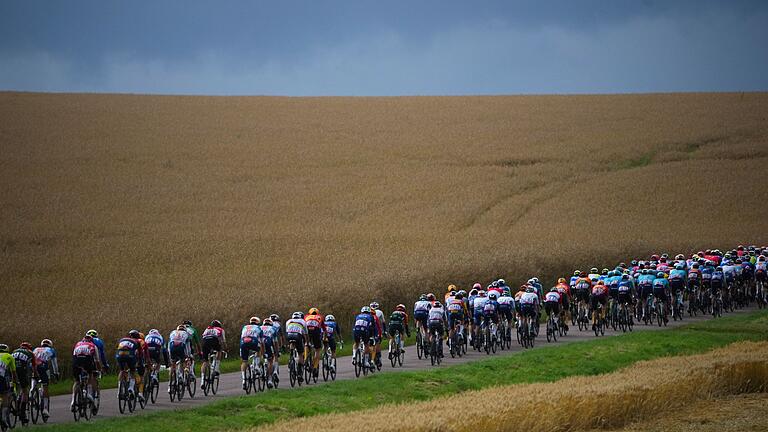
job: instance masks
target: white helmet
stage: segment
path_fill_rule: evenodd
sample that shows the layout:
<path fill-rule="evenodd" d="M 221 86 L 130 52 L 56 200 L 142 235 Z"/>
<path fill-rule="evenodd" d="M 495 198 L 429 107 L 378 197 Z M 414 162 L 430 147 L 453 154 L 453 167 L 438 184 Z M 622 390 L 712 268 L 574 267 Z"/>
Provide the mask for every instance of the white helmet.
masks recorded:
<path fill-rule="evenodd" d="M 300 312 L 294 312 L 292 315 L 292 319 L 302 319 L 302 313 Z"/>
<path fill-rule="evenodd" d="M 334 322 L 335 320 L 335 316 L 331 314 L 330 314 L 326 316 L 325 319 L 328 322 Z"/>

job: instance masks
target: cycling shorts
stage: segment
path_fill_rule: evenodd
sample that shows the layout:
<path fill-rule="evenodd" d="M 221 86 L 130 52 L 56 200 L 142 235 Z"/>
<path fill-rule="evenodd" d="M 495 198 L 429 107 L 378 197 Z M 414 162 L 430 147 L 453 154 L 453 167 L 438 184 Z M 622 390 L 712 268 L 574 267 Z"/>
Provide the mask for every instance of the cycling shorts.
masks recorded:
<path fill-rule="evenodd" d="M 618 300 L 620 304 L 628 304 L 632 301 L 631 300 L 630 292 L 628 291 L 621 292 L 620 290 L 618 297 Z"/>
<path fill-rule="evenodd" d="M 535 308 L 533 304 L 521 304 L 521 315 L 525 317 L 536 317 L 536 312 Z"/>
<path fill-rule="evenodd" d="M 247 338 L 250 341 L 241 341 L 240 347 L 239 351 L 241 360 L 244 361 L 248 361 L 249 355 L 250 357 L 251 352 L 259 354 L 260 350 L 260 345 L 256 339 Z"/>
<path fill-rule="evenodd" d="M 49 367 L 47 362 L 45 362 L 37 364 L 36 369 L 37 369 L 38 379 L 41 384 L 45 385 L 49 384 L 49 377 L 48 370 L 49 372 Z"/>
<path fill-rule="evenodd" d="M 272 360 L 275 355 L 275 350 L 274 345 L 271 339 L 264 341 L 264 355 L 267 360 Z"/>
<path fill-rule="evenodd" d="M 498 311 L 499 315 L 504 317 L 508 320 L 512 320 L 513 318 L 512 310 L 512 306 L 508 304 L 500 304 L 499 307 Z"/>
<path fill-rule="evenodd" d="M 202 339 L 202 350 L 204 359 L 207 359 L 213 351 L 220 352 L 222 349 L 220 341 L 217 337 L 210 337 Z"/>
<path fill-rule="evenodd" d="M 137 370 L 137 362 L 135 357 L 120 357 L 116 359 L 119 370 L 129 370 L 134 374 Z"/>
<path fill-rule="evenodd" d="M 150 359 L 152 361 L 159 364 L 161 363 L 162 353 L 163 350 L 161 345 L 148 345 L 147 347 Z"/>
<path fill-rule="evenodd" d="M 601 295 L 592 295 L 591 297 L 590 304 L 592 308 L 593 309 L 597 309 L 599 303 L 606 307 L 608 298 L 607 294 L 603 294 Z"/>
<path fill-rule="evenodd" d="M 643 299 L 647 299 L 652 293 L 653 289 L 651 285 L 641 285 L 639 288 L 640 297 Z"/>
<path fill-rule="evenodd" d="M 499 315 L 497 314 L 484 314 L 483 318 L 483 322 L 486 326 L 487 325 L 491 322 L 498 324 L 499 320 Z"/>
<path fill-rule="evenodd" d="M 31 379 L 29 371 L 27 367 L 23 367 L 21 368 L 17 368 L 16 372 L 17 376 L 17 380 L 19 385 L 22 389 L 26 389 L 30 387 Z"/>
<path fill-rule="evenodd" d="M 474 324 L 479 326 L 482 322 L 482 318 L 483 316 L 482 311 L 475 311 L 473 315 L 473 320 Z"/>
<path fill-rule="evenodd" d="M 428 313 L 428 312 L 424 310 L 414 311 L 414 319 L 416 322 L 420 322 L 425 329 L 427 327 Z"/>
<path fill-rule="evenodd" d="M 322 346 L 322 339 L 323 341 L 322 333 L 322 329 L 318 328 L 309 328 L 308 331 L 308 338 L 310 346 L 315 349 L 320 349 Z"/>
<path fill-rule="evenodd" d="M 169 352 L 172 362 L 183 361 L 187 358 L 191 356 L 188 344 L 180 344 L 176 345 L 172 344 L 169 347 Z"/>
<path fill-rule="evenodd" d="M 7 378 L 3 376 L 0 376 L 0 395 L 4 395 L 11 392 L 12 388 L 13 387 L 9 385 Z"/>
<path fill-rule="evenodd" d="M 578 289 L 574 290 L 574 297 L 576 301 L 581 301 L 588 302 L 590 293 L 588 289 Z"/>
<path fill-rule="evenodd" d="M 548 315 L 559 314 L 560 310 L 560 306 L 559 302 L 551 301 L 548 301 L 544 302 L 544 308 L 546 312 Z"/>
<path fill-rule="evenodd" d="M 294 345 L 299 354 L 303 356 L 304 352 L 304 340 L 303 336 L 299 333 L 288 333 L 286 337 L 287 342 L 289 346 L 292 341 Z"/>
<path fill-rule="evenodd" d="M 670 291 L 673 293 L 677 293 L 678 291 L 682 291 L 684 288 L 684 283 L 682 279 L 674 279 L 676 280 L 671 280 L 669 281 L 670 287 Z"/>
<path fill-rule="evenodd" d="M 436 331 L 439 336 L 442 337 L 444 330 L 443 322 L 441 321 L 433 320 L 428 322 L 428 327 L 430 334 L 433 330 Z"/>
<path fill-rule="evenodd" d="M 613 288 L 609 290 L 609 297 L 617 300 L 619 292 L 618 288 L 613 289 Z"/>
<path fill-rule="evenodd" d="M 665 290 L 663 289 L 658 289 L 654 288 L 653 292 L 653 296 L 658 299 L 665 301 L 667 300 L 667 294 Z"/>
<path fill-rule="evenodd" d="M 464 318 L 464 314 L 461 312 L 453 312 L 448 314 L 448 323 L 451 328 L 458 322 L 463 322 Z"/>
<path fill-rule="evenodd" d="M 390 323 L 388 331 L 388 334 L 393 337 L 394 337 L 396 333 L 400 333 L 402 337 L 404 334 L 404 327 L 402 323 Z"/>
<path fill-rule="evenodd" d="M 96 370 L 96 366 L 94 358 L 91 356 L 73 356 L 72 367 L 73 377 L 77 377 L 79 374 L 81 369 L 85 370 L 89 374 L 93 374 Z"/>
<path fill-rule="evenodd" d="M 371 336 L 370 332 L 366 329 L 360 328 L 355 328 L 353 331 L 353 336 L 356 343 L 367 343 Z"/>
<path fill-rule="evenodd" d="M 333 353 L 334 352 L 336 351 L 336 343 L 335 336 L 328 336 L 327 341 L 328 345 Z"/>

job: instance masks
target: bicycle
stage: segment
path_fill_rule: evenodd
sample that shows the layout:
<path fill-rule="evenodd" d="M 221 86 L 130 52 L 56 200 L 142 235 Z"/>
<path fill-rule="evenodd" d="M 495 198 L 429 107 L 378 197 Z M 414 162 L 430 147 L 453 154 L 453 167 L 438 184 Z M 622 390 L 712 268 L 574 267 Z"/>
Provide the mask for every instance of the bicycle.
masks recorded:
<path fill-rule="evenodd" d="M 666 326 L 668 321 L 666 306 L 664 300 L 660 300 L 655 302 L 655 307 L 657 323 L 660 328 L 662 325 Z"/>
<path fill-rule="evenodd" d="M 432 366 L 440 365 L 442 360 L 442 337 L 439 336 L 437 330 L 433 329 L 430 333 L 432 337 L 431 336 L 430 351 L 430 359 Z"/>
<path fill-rule="evenodd" d="M 330 377 L 332 381 L 335 381 L 337 371 L 336 367 L 337 365 L 336 358 L 334 358 L 330 347 L 326 342 L 325 347 L 323 354 L 322 365 L 323 380 L 327 382 Z M 343 346 L 342 342 L 340 340 L 338 345 Z"/>
<path fill-rule="evenodd" d="M 682 291 L 679 291 L 674 294 L 674 299 L 672 309 L 672 315 L 674 321 L 683 320 L 683 313 L 684 307 L 683 302 Z"/>
<path fill-rule="evenodd" d="M 118 386 L 118 406 L 120 414 L 124 414 L 127 408 L 130 414 L 134 412 L 136 404 L 136 397 L 133 390 L 130 389 L 129 375 L 130 371 L 121 371 Z"/>
<path fill-rule="evenodd" d="M 92 402 L 90 401 L 87 388 L 88 384 L 89 376 L 88 372 L 81 368 L 80 370 L 74 391 L 74 406 L 73 415 L 76 422 L 83 418 L 87 421 L 90 421 L 92 414 Z"/>
<path fill-rule="evenodd" d="M 298 381 L 299 388 L 303 383 L 297 379 L 302 372 L 299 368 L 298 358 L 299 358 L 298 350 L 295 346 L 295 342 L 291 341 L 289 347 L 290 355 L 288 364 L 289 372 L 289 380 L 292 388 Z"/>
<path fill-rule="evenodd" d="M 203 385 L 203 391 L 206 396 L 210 393 L 214 395 L 217 393 L 219 384 L 219 374 L 215 372 L 218 368 L 219 361 L 218 356 L 218 351 L 212 350 L 208 357 L 208 361 L 204 366 L 203 376 L 204 380 Z M 227 358 L 227 352 L 222 351 L 224 358 Z"/>
<path fill-rule="evenodd" d="M 32 378 L 31 382 L 31 386 L 29 392 L 28 400 L 29 410 L 29 417 L 33 424 L 37 424 L 40 419 L 42 412 L 41 397 L 41 393 L 39 388 L 37 379 Z"/>
<path fill-rule="evenodd" d="M 399 330 L 395 332 L 394 340 L 389 340 L 389 359 L 392 367 L 396 367 L 398 365 L 402 367 L 403 363 L 403 359 L 404 355 L 401 348 L 401 334 Z"/>
<path fill-rule="evenodd" d="M 175 363 L 174 369 L 169 376 L 169 395 L 171 403 L 177 398 L 179 402 L 183 399 L 187 384 L 186 379 L 188 374 L 182 361 L 178 359 Z"/>
<path fill-rule="evenodd" d="M 250 352 L 249 354 L 247 366 L 244 371 L 245 377 L 245 384 L 244 389 L 247 395 L 252 391 L 255 393 L 260 392 L 265 390 L 266 386 L 265 374 L 262 370 L 261 359 L 258 353 L 254 352 Z"/>
<path fill-rule="evenodd" d="M 764 288 L 764 284 L 762 280 L 757 280 L 755 287 L 755 298 L 758 308 L 758 309 L 762 309 L 768 306 L 768 298 L 767 300 Z"/>
<path fill-rule="evenodd" d="M 606 321 L 604 317 L 602 317 L 602 313 L 603 307 L 602 303 L 598 302 L 597 307 L 593 312 L 593 316 L 595 324 L 593 326 L 593 330 L 596 337 L 604 335 L 606 325 Z"/>
<path fill-rule="evenodd" d="M 144 395 L 145 399 L 155 405 L 159 392 L 159 372 L 156 368 L 157 362 L 151 361 L 149 376 L 147 381 L 145 381 L 144 390 Z"/>
<path fill-rule="evenodd" d="M 548 315 L 546 330 L 546 337 L 548 343 L 553 341 L 557 343 L 557 338 L 559 331 L 557 322 L 555 319 L 556 314 L 553 313 Z"/>
<path fill-rule="evenodd" d="M 489 356 L 491 352 L 496 353 L 496 327 L 495 322 L 491 321 L 488 323 L 484 322 L 483 324 L 484 338 L 483 342 L 485 353 Z"/>
<path fill-rule="evenodd" d="M 418 358 L 421 359 L 426 357 L 426 350 L 424 342 L 424 338 L 422 332 L 421 326 L 419 325 L 416 330 L 416 349 Z"/>
<path fill-rule="evenodd" d="M 584 331 L 588 329 L 589 320 L 588 317 L 588 311 L 586 303 L 581 299 L 578 304 L 578 317 L 577 319 L 578 323 L 578 327 L 580 331 Z"/>
<path fill-rule="evenodd" d="M 313 367 L 314 355 L 314 349 L 309 343 L 305 347 L 307 354 L 305 359 L 304 366 L 305 381 L 308 385 L 312 380 L 317 384 L 318 375 Z"/>
<path fill-rule="evenodd" d="M 701 307 L 699 303 L 699 291 L 697 286 L 692 285 L 688 292 L 688 307 L 687 311 L 689 315 L 689 317 L 693 317 L 697 316 L 697 310 Z"/>

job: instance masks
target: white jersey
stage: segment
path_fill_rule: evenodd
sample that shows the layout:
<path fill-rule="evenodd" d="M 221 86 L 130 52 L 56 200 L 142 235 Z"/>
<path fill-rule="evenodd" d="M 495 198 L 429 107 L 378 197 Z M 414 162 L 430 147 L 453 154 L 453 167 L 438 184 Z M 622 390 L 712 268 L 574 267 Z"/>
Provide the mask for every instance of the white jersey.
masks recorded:
<path fill-rule="evenodd" d="M 379 309 L 375 309 L 375 313 L 379 321 L 382 328 L 386 328 L 386 322 L 384 317 L 384 313 Z"/>
<path fill-rule="evenodd" d="M 545 301 L 548 302 L 558 302 L 558 304 L 560 300 L 560 296 L 559 292 L 554 291 L 556 292 L 548 292 L 545 296 Z"/>
<path fill-rule="evenodd" d="M 531 305 L 538 304 L 538 297 L 536 293 L 529 293 L 527 292 L 522 295 L 520 299 L 520 303 L 523 305 Z"/>
<path fill-rule="evenodd" d="M 499 297 L 497 301 L 500 305 L 510 305 L 510 306 L 514 305 L 514 298 L 510 296 L 502 295 L 504 296 Z"/>
<path fill-rule="evenodd" d="M 261 337 L 262 331 L 260 325 L 251 324 L 243 326 L 241 333 L 241 340 L 246 338 L 257 339 Z"/>
<path fill-rule="evenodd" d="M 489 301 L 489 297 L 476 297 L 474 301 L 474 311 L 475 313 L 479 313 L 483 311 L 484 309 L 485 304 Z"/>
<path fill-rule="evenodd" d="M 305 321 L 302 319 L 291 319 L 286 322 L 285 328 L 287 334 L 300 334 L 304 335 L 307 334 L 307 329 Z"/>
<path fill-rule="evenodd" d="M 429 318 L 427 318 L 431 321 L 443 321 L 445 317 L 445 313 L 443 308 L 441 307 L 432 307 L 429 312 Z"/>
<path fill-rule="evenodd" d="M 420 300 L 415 303 L 414 308 L 414 312 L 422 312 L 420 311 L 426 312 L 431 308 L 431 304 L 429 301 L 425 300 Z"/>
<path fill-rule="evenodd" d="M 170 333 L 169 338 L 169 346 L 174 346 L 185 345 L 190 342 L 190 337 L 189 333 L 185 330 L 175 330 Z"/>

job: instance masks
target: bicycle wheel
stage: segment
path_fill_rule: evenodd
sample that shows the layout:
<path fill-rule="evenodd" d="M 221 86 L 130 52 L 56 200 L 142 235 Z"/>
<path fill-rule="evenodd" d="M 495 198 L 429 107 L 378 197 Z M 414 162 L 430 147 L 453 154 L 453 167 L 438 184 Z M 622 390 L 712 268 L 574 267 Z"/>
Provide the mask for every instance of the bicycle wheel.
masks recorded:
<path fill-rule="evenodd" d="M 354 366 L 355 376 L 359 377 L 362 371 L 363 366 L 362 363 L 362 357 L 359 347 L 355 352 L 354 362 Z"/>
<path fill-rule="evenodd" d="M 85 390 L 82 395 L 83 401 L 81 412 L 81 417 L 87 419 L 85 420 L 89 422 L 93 414 L 92 409 L 93 411 L 93 403 L 87 396 L 87 390 Z"/>
<path fill-rule="evenodd" d="M 205 371 L 202 376 L 203 381 L 203 385 L 202 388 L 205 396 L 209 395 L 211 382 L 212 382 L 211 377 L 210 365 L 207 365 Z"/>
<path fill-rule="evenodd" d="M 547 341 L 548 343 L 552 341 L 552 335 L 553 329 L 551 325 L 551 320 L 548 320 L 546 330 L 546 335 Z"/>
<path fill-rule="evenodd" d="M 157 398 L 159 394 L 159 381 L 153 378 L 151 381 L 152 385 L 152 388 L 150 392 L 151 402 L 152 404 L 156 404 Z"/>
<path fill-rule="evenodd" d="M 336 381 L 337 369 L 337 362 L 336 358 L 331 357 L 331 365 L 330 374 L 332 381 Z"/>
<path fill-rule="evenodd" d="M 289 361 L 288 370 L 289 368 L 289 380 L 291 387 L 294 387 L 297 381 L 296 368 L 294 358 L 293 360 L 293 356 Z M 356 368 L 356 374 L 357 372 L 357 366 Z"/>
<path fill-rule="evenodd" d="M 419 359 L 423 359 L 423 351 L 422 353 L 423 347 L 423 342 L 421 332 L 418 328 L 416 334 L 416 345 L 417 355 Z"/>
<path fill-rule="evenodd" d="M 186 380 L 186 387 L 187 393 L 190 398 L 194 398 L 197 390 L 196 377 L 193 373 L 189 373 Z M 184 387 L 180 387 L 180 392 L 182 396 L 179 396 L 179 401 L 183 397 Z"/>
<path fill-rule="evenodd" d="M 211 380 L 211 390 L 213 395 L 217 394 L 219 383 L 219 375 L 214 374 Z"/>
<path fill-rule="evenodd" d="M 244 382 L 244 391 L 248 396 L 251 392 L 252 388 L 255 387 L 254 378 L 251 364 L 249 363 L 243 372 L 244 376 L 243 378 Z"/>
<path fill-rule="evenodd" d="M 30 417 L 33 424 L 37 424 L 40 416 L 41 411 L 40 400 L 40 392 L 36 386 L 31 393 L 29 399 L 30 413 Z"/>
<path fill-rule="evenodd" d="M 170 401 L 173 402 L 175 401 L 177 394 L 177 390 L 176 373 L 175 371 L 170 374 L 170 376 L 168 385 L 169 387 L 169 392 L 168 390 Z"/>
<path fill-rule="evenodd" d="M 118 390 L 118 406 L 120 414 L 124 414 L 127 406 L 127 387 L 126 389 L 127 384 L 124 379 L 120 380 Z"/>
<path fill-rule="evenodd" d="M 196 384 L 196 380 L 193 380 L 194 377 L 190 374 L 186 374 L 186 378 L 182 372 L 176 372 L 178 373 L 176 385 L 176 397 L 179 402 L 184 398 L 185 393 L 189 393 L 189 386 L 193 386 Z M 196 391 L 196 389 L 193 390 Z"/>
<path fill-rule="evenodd" d="M 129 391 L 127 395 L 127 407 L 129 412 L 132 413 L 135 411 L 136 405 L 136 398 L 137 400 L 135 393 Z"/>
<path fill-rule="evenodd" d="M 437 352 L 436 343 L 433 341 L 430 345 L 430 356 L 431 366 L 435 366 L 437 359 Z"/>
<path fill-rule="evenodd" d="M 557 323 L 553 320 L 553 341 L 556 342 L 557 342 L 558 332 L 558 327 Z"/>

